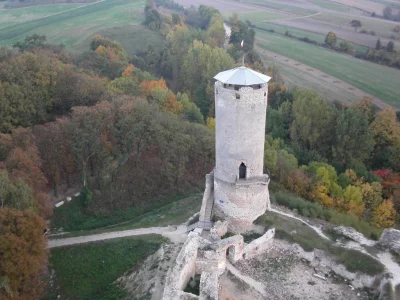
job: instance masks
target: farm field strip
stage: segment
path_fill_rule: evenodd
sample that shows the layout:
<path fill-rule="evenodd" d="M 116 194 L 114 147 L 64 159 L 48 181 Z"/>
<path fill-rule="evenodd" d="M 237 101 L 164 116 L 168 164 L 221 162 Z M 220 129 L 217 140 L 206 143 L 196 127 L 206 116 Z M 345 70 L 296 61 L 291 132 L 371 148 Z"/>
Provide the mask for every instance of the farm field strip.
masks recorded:
<path fill-rule="evenodd" d="M 258 52 L 266 65 L 270 66 L 274 65 L 279 67 L 280 73 L 282 78 L 289 89 L 299 88 L 300 89 L 310 89 L 314 90 L 323 98 L 329 101 L 339 101 L 343 103 L 349 104 L 360 99 L 365 96 L 371 97 L 376 105 L 382 108 L 389 106 L 379 99 L 364 92 L 357 88 L 327 74 L 291 59 L 258 47 L 257 48 Z"/>
<path fill-rule="evenodd" d="M 393 32 L 393 28 L 397 25 L 385 20 L 366 17 L 365 18 L 361 17 L 360 20 L 363 26 L 359 30 L 364 29 L 368 31 L 374 30 L 378 36 L 389 38 L 392 35 L 397 35 Z M 325 24 L 330 24 L 342 27 L 350 30 L 354 30 L 349 23 L 356 17 L 351 15 L 329 12 L 322 12 L 322 14 L 311 18 Z M 399 36 L 400 38 L 400 34 L 396 34 Z"/>
<path fill-rule="evenodd" d="M 321 70 L 321 71 L 346 82 L 382 100 L 400 110 L 400 89 L 398 79 L 400 75 L 399 70 L 357 59 L 353 57 L 305 43 L 301 43 L 295 40 L 271 33 L 256 30 L 259 42 L 258 45 L 262 48 L 282 55 L 314 68 Z"/>
<path fill-rule="evenodd" d="M 27 7 L 16 9 L 0 9 L 0 28 L 7 27 L 11 25 L 22 23 L 33 20 L 44 18 L 61 13 L 71 10 L 79 8 L 87 5 L 88 4 L 83 5 L 81 3 L 77 4 L 59 4 L 40 6 L 31 7 L 25 8 Z"/>
<path fill-rule="evenodd" d="M 257 27 L 267 30 L 274 30 L 275 33 L 284 34 L 288 31 L 291 35 L 298 38 L 302 38 L 306 37 L 319 43 L 324 43 L 326 35 L 325 33 L 316 32 L 308 30 L 305 30 L 294 27 L 267 22 L 257 23 Z M 368 49 L 368 47 L 353 42 L 349 42 L 352 44 L 353 48 L 359 51 L 366 52 Z M 339 37 L 338 35 L 337 44 L 345 40 Z"/>
<path fill-rule="evenodd" d="M 138 24 L 142 19 L 142 9 L 144 6 L 144 0 L 102 0 L 104 1 L 94 3 L 44 18 L 31 21 L 2 28 L 0 32 L 0 44 L 12 44 L 28 35 L 35 33 L 41 34 L 45 34 L 50 42 L 55 43 L 63 43 L 69 48 L 90 38 L 96 32 L 102 29 L 112 27 L 118 25 L 132 24 L 133 23 Z"/>

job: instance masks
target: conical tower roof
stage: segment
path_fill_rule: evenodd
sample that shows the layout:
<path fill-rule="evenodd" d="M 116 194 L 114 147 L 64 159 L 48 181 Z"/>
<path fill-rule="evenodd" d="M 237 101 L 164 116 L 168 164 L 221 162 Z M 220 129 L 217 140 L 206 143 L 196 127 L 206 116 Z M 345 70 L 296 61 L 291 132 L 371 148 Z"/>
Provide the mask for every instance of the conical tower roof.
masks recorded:
<path fill-rule="evenodd" d="M 244 86 L 248 86 L 267 83 L 272 78 L 263 74 L 252 70 L 243 66 L 241 66 L 236 68 L 218 73 L 218 74 L 213 78 L 225 84 L 237 85 Z"/>

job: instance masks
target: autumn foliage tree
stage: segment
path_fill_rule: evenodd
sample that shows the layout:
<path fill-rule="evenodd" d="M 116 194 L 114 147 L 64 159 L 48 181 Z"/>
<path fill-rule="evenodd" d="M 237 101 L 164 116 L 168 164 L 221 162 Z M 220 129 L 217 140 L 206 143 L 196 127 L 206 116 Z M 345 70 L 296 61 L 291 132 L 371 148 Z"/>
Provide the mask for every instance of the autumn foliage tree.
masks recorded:
<path fill-rule="evenodd" d="M 31 211 L 21 211 L 10 208 L 0 208 L 0 281 L 3 283 L 0 287 L 0 299 L 19 299 L 23 300 L 40 299 L 44 289 L 42 277 L 45 273 L 48 253 L 47 246 L 47 239 L 43 234 L 45 228 L 45 224 L 44 220 Z"/>

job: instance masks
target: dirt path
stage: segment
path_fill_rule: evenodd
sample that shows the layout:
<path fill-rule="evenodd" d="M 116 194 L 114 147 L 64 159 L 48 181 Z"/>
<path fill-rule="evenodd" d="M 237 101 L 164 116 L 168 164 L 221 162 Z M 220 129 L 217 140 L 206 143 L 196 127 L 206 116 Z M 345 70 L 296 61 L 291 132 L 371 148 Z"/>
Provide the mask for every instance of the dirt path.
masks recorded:
<path fill-rule="evenodd" d="M 54 239 L 48 241 L 48 248 L 53 248 L 65 246 L 85 243 L 118 238 L 150 234 L 159 234 L 170 239 L 173 242 L 180 242 L 186 240 L 186 233 L 187 227 L 182 225 L 175 228 L 170 226 L 168 227 L 161 227 L 143 228 L 131 230 L 117 231 L 85 236 L 74 237 L 61 239 Z"/>
<path fill-rule="evenodd" d="M 270 211 L 271 211 L 284 216 L 295 219 L 301 222 L 306 225 L 312 229 L 321 237 L 325 239 L 330 241 L 330 238 L 325 235 L 320 228 L 317 227 L 312 225 L 305 221 L 299 218 L 294 216 L 295 215 L 290 214 L 271 208 Z"/>
<path fill-rule="evenodd" d="M 273 58 L 274 61 L 281 64 L 289 66 L 300 71 L 306 76 L 309 75 L 318 78 L 321 82 L 325 82 L 330 85 L 338 89 L 349 90 L 353 94 L 359 99 L 366 97 L 370 97 L 375 105 L 382 109 L 391 107 L 380 99 L 365 92 L 356 87 L 330 75 L 319 70 L 279 54 L 264 49 L 257 45 L 256 44 L 256 49 L 261 53 L 263 53 Z M 258 40 L 268 42 L 267 40 L 258 38 Z"/>

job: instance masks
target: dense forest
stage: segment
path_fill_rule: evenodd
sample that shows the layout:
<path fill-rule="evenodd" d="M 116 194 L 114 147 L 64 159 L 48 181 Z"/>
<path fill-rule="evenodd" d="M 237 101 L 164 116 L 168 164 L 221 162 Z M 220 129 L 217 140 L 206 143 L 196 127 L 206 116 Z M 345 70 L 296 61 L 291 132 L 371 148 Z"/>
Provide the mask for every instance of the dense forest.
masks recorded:
<path fill-rule="evenodd" d="M 222 17 L 218 10 L 206 6 L 184 9 L 172 1 L 147 1 L 144 13 L 146 26 L 164 35 L 164 44 L 161 50 L 150 48 L 129 58 L 120 43 L 98 35 L 94 36 L 89 49 L 80 55 L 67 53 L 62 46 L 47 44 L 45 36 L 33 35 L 11 47 L 0 47 L 0 56 L 0 298 L 37 299 L 44 290 L 47 258 L 44 220 L 51 216 L 54 203 L 70 187 L 81 188 L 81 215 L 107 215 L 119 210 L 147 205 L 150 200 L 159 195 L 171 195 L 203 184 L 205 174 L 212 170 L 214 163 L 214 93 L 212 76 L 240 64 L 241 56 L 246 53 L 246 66 L 271 75 L 273 79 L 269 86 L 265 156 L 265 169 L 282 188 L 324 207 L 350 215 L 379 229 L 395 226 L 400 214 L 400 124 L 393 109 L 379 111 L 367 97 L 349 107 L 338 102 L 328 103 L 312 91 L 304 90 L 287 91 L 277 69 L 265 67 L 254 49 L 255 31 L 247 24 L 233 18 L 229 45 L 224 50 L 225 34 Z M 171 14 L 163 12 L 156 6 L 163 6 L 176 12 Z M 243 39 L 246 46 L 240 48 Z"/>

